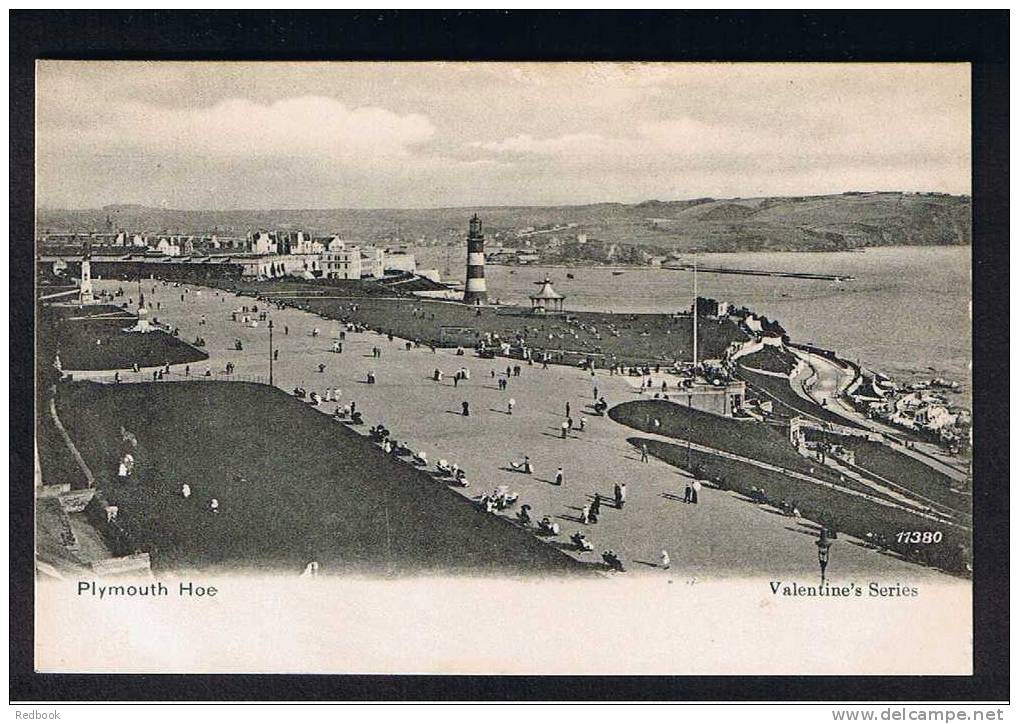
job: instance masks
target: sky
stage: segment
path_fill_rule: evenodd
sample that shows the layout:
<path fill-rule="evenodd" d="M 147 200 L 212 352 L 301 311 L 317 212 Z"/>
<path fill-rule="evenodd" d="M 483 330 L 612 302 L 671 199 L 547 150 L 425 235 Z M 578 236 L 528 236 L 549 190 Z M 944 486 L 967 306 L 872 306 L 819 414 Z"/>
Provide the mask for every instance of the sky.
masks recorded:
<path fill-rule="evenodd" d="M 968 64 L 408 63 L 235 63 L 40 61 L 37 67 L 36 125 L 37 201 L 44 208 L 89 208 L 128 203 L 179 209 L 402 208 L 498 205 L 545 205 L 839 193 L 850 190 L 890 190 L 970 193 L 970 78 Z"/>

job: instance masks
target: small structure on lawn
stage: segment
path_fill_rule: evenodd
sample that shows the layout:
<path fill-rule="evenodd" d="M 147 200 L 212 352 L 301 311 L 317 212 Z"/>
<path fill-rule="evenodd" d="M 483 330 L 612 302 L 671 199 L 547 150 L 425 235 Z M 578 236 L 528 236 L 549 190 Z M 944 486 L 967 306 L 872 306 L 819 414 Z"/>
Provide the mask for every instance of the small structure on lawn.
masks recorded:
<path fill-rule="evenodd" d="M 531 308 L 531 312 L 537 314 L 556 313 L 561 314 L 564 310 L 564 303 L 565 297 L 556 291 L 553 287 L 550 280 L 547 275 L 544 280 L 540 282 L 534 282 L 541 287 L 538 292 L 530 296 Z"/>
<path fill-rule="evenodd" d="M 148 333 L 157 330 L 151 323 L 148 317 L 148 310 L 143 306 L 139 306 L 137 314 L 138 316 L 136 324 L 132 327 L 124 330 L 126 332 L 131 332 Z"/>

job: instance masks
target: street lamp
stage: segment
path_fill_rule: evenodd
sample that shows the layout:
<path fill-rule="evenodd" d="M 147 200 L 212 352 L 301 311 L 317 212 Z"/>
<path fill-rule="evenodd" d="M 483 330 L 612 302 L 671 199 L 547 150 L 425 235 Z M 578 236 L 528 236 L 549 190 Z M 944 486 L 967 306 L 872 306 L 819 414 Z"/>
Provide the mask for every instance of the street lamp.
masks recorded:
<path fill-rule="evenodd" d="M 273 387 L 273 358 L 274 354 L 273 343 L 273 323 L 271 319 L 268 321 L 269 339 L 269 385 Z"/>
<path fill-rule="evenodd" d="M 821 574 L 821 585 L 824 586 L 826 569 L 829 561 L 830 550 L 834 541 L 828 537 L 828 530 L 826 526 L 823 526 L 819 538 L 815 543 L 818 550 L 818 558 Z"/>

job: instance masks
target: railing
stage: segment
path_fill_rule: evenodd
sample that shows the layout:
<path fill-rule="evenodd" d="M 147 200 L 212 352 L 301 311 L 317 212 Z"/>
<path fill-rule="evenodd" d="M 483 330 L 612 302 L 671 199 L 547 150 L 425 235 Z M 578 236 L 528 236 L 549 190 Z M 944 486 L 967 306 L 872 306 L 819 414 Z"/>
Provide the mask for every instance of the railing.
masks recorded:
<path fill-rule="evenodd" d="M 207 377 L 204 372 L 187 376 L 178 372 L 165 376 L 161 379 L 153 379 L 151 373 L 130 371 L 120 374 L 119 380 L 108 374 L 100 376 L 73 376 L 71 381 L 88 381 L 103 384 L 165 383 L 176 382 L 241 382 L 257 384 L 268 384 L 268 377 L 261 375 L 228 374 L 222 371 L 215 372 Z"/>

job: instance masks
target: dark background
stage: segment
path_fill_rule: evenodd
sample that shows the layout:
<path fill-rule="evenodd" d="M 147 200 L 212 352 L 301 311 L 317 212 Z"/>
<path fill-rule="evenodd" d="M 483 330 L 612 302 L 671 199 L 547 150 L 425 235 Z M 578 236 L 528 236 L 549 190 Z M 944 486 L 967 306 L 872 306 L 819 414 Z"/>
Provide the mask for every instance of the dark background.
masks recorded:
<path fill-rule="evenodd" d="M 968 61 L 972 63 L 973 123 L 973 349 L 975 469 L 974 677 L 577 677 L 38 675 L 33 673 L 33 580 L 32 405 L 33 263 L 28 254 L 10 256 L 10 507 L 10 699 L 23 701 L 104 700 L 562 700 L 695 701 L 842 700 L 1007 700 L 1009 695 L 1008 339 L 1008 318 L 1000 303 L 1008 298 L 1008 225 L 1009 15 L 1007 11 L 773 11 L 749 12 L 577 11 L 573 12 L 375 11 L 366 12 L 14 11 L 10 13 L 10 246 L 27 249 L 34 238 L 33 149 L 35 59 L 503 60 Z"/>

